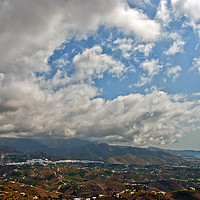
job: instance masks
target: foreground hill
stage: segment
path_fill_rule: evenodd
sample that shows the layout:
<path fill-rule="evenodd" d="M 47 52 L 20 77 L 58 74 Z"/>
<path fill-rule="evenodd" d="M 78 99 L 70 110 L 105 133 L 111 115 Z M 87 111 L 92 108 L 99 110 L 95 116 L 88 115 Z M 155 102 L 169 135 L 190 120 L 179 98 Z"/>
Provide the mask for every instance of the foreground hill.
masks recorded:
<path fill-rule="evenodd" d="M 35 158 L 43 156 L 41 157 L 53 158 L 53 160 L 65 158 L 85 160 L 95 160 L 104 161 L 110 163 L 123 163 L 139 165 L 151 165 L 183 163 L 183 159 L 177 156 L 161 150 L 152 150 L 144 148 L 131 147 L 123 146 L 114 146 L 103 143 L 97 143 L 84 140 L 76 139 L 48 139 L 38 140 L 22 138 L 0 138 L 0 145 L 5 145 L 18 151 L 35 152 L 28 154 Z"/>
<path fill-rule="evenodd" d="M 175 157 L 177 156 L 168 155 L 164 157 L 161 154 L 161 157 L 157 156 L 143 155 L 137 155 L 128 154 L 121 156 L 111 157 L 107 160 L 109 164 L 110 163 L 125 163 L 135 165 L 156 165 L 167 164 L 171 164 L 180 163 L 180 158 Z"/>
<path fill-rule="evenodd" d="M 200 195 L 199 180 L 200 166 L 176 166 L 170 165 L 148 166 L 118 165 L 98 165 L 72 164 L 56 164 L 47 166 L 37 165 L 4 165 L 0 166 L 0 189 L 0 199 L 64 199 L 73 200 L 77 198 L 82 200 L 93 199 L 101 199 L 114 200 L 118 199 L 131 200 L 152 200 L 156 199 L 165 200 L 200 200 Z"/>
<path fill-rule="evenodd" d="M 147 149 L 134 147 L 113 146 L 106 144 L 91 144 L 80 147 L 77 147 L 69 150 L 65 152 L 63 152 L 63 155 L 70 156 L 74 158 L 82 159 L 99 160 L 106 160 L 110 163 L 123 163 L 141 165 L 151 164 L 155 165 L 156 164 L 179 163 L 183 161 L 183 159 L 179 157 L 166 152 L 160 151 L 151 151 Z"/>

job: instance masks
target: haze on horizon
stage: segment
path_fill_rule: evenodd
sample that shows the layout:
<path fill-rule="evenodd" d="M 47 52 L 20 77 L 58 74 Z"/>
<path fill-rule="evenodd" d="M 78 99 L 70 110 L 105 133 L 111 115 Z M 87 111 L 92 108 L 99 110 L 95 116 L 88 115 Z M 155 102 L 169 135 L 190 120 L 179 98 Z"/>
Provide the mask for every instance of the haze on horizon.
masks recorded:
<path fill-rule="evenodd" d="M 0 137 L 43 137 L 53 136 L 63 138 L 69 138 L 74 137 L 113 144 L 127 144 L 140 147 L 155 146 L 178 149 L 199 149 L 200 141 L 200 91 L 199 86 L 200 80 L 200 0 L 83 0 L 33 0 L 0 0 Z"/>

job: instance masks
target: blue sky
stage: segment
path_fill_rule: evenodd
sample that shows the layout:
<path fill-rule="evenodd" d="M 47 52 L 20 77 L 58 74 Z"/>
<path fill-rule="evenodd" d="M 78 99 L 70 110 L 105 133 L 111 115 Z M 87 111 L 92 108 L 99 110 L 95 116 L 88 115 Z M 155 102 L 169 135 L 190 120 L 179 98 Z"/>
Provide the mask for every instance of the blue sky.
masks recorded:
<path fill-rule="evenodd" d="M 200 139 L 200 92 L 199 88 L 200 72 L 200 2 L 196 0 L 94 0 L 44 1 L 19 0 L 15 2 L 8 0 L 0 2 L 0 57 L 1 61 L 0 70 L 0 133 L 2 137 L 55 137 L 68 138 L 75 137 L 113 144 L 128 145 L 144 147 L 151 146 L 178 149 L 199 149 Z"/>

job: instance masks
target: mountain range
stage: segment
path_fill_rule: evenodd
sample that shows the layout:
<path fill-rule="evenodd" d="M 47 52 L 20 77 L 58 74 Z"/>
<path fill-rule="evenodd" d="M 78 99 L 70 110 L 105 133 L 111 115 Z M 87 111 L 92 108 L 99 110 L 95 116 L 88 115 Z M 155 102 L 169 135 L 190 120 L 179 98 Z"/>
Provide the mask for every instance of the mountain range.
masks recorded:
<path fill-rule="evenodd" d="M 95 160 L 104 161 L 108 163 L 124 163 L 140 165 L 167 164 L 172 164 L 184 162 L 182 157 L 187 156 L 193 156 L 200 155 L 200 151 L 184 151 L 166 150 L 152 147 L 148 148 L 142 148 L 126 146 L 117 146 L 109 145 L 105 143 L 100 143 L 77 139 L 75 138 L 70 139 L 50 138 L 46 139 L 44 138 L 40 139 L 20 138 L 0 138 L 0 152 L 6 153 L 6 151 L 21 152 L 31 152 L 35 155 L 45 155 L 47 158 L 50 154 L 55 159 L 65 158 L 76 159 Z"/>

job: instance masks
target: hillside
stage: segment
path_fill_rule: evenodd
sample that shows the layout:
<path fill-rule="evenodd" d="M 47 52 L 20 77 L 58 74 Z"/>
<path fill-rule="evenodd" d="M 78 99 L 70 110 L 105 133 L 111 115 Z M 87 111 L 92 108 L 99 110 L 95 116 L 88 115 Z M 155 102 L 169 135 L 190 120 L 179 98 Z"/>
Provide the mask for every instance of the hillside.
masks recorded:
<path fill-rule="evenodd" d="M 165 200 L 187 200 L 191 199 L 195 200 L 199 200 L 200 198 L 199 178 L 200 166 L 190 166 L 186 167 L 180 165 L 178 168 L 172 165 L 147 166 L 119 165 L 96 165 L 74 164 L 57 164 L 53 165 L 48 165 L 44 166 L 40 165 L 2 165 L 0 168 L 0 189 L 0 199 L 70 199 L 68 200 L 79 199 L 85 200 L 90 199 L 101 199 L 114 200 L 118 199 L 131 200 L 139 199 L 144 200 L 156 199 Z"/>
<path fill-rule="evenodd" d="M 41 140 L 28 139 L 24 138 L 0 138 L 0 145 L 6 144 L 9 148 L 13 148 L 17 150 L 29 152 L 29 156 L 33 158 L 39 158 L 44 157 L 51 158 L 54 160 L 58 159 L 67 158 L 85 160 L 94 160 L 105 161 L 109 163 L 124 163 L 140 165 L 170 164 L 180 163 L 183 162 L 183 159 L 177 156 L 161 150 L 153 151 L 149 149 L 143 148 L 134 147 L 118 146 L 114 146 L 103 143 L 97 143 L 84 140 L 76 139 L 55 139 L 50 138 L 49 140 L 45 139 Z"/>
<path fill-rule="evenodd" d="M 175 157 L 174 156 L 174 161 L 170 160 L 172 159 L 169 160 L 170 157 L 171 159 L 171 155 L 167 157 L 164 158 L 166 159 L 157 156 L 143 155 L 137 155 L 128 154 L 121 156 L 111 157 L 107 160 L 109 164 L 110 163 L 125 163 L 135 165 L 159 165 L 163 164 L 176 163 L 174 162 L 180 163 L 180 160 Z"/>
<path fill-rule="evenodd" d="M 0 153 L 5 153 L 3 154 L 10 153 L 15 153 L 20 152 L 20 151 L 13 147 L 9 146 L 0 145 Z"/>
<path fill-rule="evenodd" d="M 11 148 L 15 148 L 16 150 L 27 151 L 33 151 L 42 150 L 49 151 L 48 147 L 44 145 L 43 145 L 36 141 L 32 139 L 26 138 L 0 138 L 0 146 L 6 146 Z"/>

